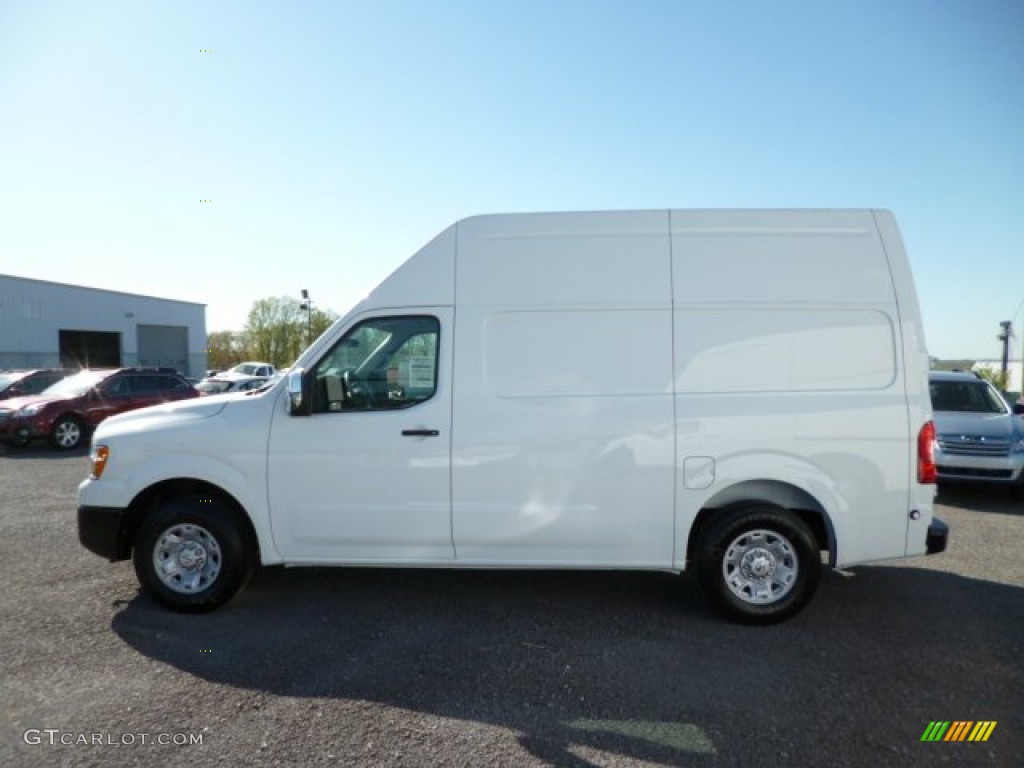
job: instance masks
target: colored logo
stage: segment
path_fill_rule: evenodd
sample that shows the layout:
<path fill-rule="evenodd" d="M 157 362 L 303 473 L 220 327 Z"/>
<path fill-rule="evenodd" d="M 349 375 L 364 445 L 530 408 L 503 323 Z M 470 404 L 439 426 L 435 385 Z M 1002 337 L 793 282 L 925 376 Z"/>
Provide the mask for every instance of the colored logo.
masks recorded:
<path fill-rule="evenodd" d="M 922 742 L 934 742 L 938 741 L 957 742 L 969 741 L 974 742 L 983 742 L 988 740 L 998 721 L 931 721 L 920 738 Z"/>

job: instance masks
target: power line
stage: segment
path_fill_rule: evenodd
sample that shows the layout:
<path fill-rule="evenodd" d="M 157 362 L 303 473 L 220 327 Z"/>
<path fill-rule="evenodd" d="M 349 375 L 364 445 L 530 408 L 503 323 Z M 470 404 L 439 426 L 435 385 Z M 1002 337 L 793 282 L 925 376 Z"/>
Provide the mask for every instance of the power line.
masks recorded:
<path fill-rule="evenodd" d="M 1024 299 L 1023 297 L 1017 309 L 1011 318 L 1011 322 L 1016 321 L 1017 317 L 1020 315 L 1022 310 L 1024 310 Z"/>

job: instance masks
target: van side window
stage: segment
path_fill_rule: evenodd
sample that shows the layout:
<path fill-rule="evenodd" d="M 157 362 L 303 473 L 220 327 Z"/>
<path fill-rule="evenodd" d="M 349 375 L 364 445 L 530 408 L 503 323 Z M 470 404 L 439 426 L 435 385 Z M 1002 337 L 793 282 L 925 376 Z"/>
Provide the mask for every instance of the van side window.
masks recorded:
<path fill-rule="evenodd" d="M 432 397 L 437 389 L 437 363 L 440 329 L 438 318 L 430 316 L 375 317 L 361 322 L 336 343 L 313 369 L 313 412 L 365 411 L 390 410 L 411 407 Z"/>

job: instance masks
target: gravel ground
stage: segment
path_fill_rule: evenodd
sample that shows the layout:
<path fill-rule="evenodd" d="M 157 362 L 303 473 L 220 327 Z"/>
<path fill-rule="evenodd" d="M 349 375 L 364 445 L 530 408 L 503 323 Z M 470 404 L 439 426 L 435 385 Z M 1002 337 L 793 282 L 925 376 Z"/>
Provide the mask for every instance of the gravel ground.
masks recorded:
<path fill-rule="evenodd" d="M 214 615 L 184 616 L 167 613 L 139 594 L 130 563 L 109 564 L 79 547 L 75 524 L 75 490 L 87 467 L 84 455 L 0 448 L 0 582 L 0 648 L 2 652 L 0 766 L 150 766 L 172 760 L 193 766 L 709 766 L 1024 765 L 1024 505 L 993 489 L 943 490 L 938 513 L 952 526 L 951 550 L 939 556 L 827 574 L 811 607 L 781 627 L 751 628 L 723 623 L 705 607 L 693 578 L 658 574 L 453 572 L 404 570 L 270 569 L 258 575 L 239 599 Z M 999 723 L 985 743 L 921 743 L 921 735 L 932 720 L 991 720 Z"/>

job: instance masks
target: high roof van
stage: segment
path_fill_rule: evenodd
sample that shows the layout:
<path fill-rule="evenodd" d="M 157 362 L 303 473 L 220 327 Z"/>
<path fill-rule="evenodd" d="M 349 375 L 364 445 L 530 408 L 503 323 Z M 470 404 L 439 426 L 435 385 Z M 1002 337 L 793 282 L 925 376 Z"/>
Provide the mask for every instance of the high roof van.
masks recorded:
<path fill-rule="evenodd" d="M 798 613 L 815 591 L 823 562 L 834 568 L 943 551 L 949 529 L 932 515 L 935 473 L 927 356 L 910 268 L 893 215 L 875 210 L 753 211 L 648 211 L 485 215 L 459 221 L 435 237 L 306 350 L 285 378 L 260 391 L 152 408 L 106 420 L 93 435 L 90 476 L 79 486 L 79 536 L 84 547 L 113 561 L 132 558 L 142 586 L 159 602 L 178 611 L 207 611 L 232 599 L 258 564 L 694 571 L 710 602 L 735 621 L 770 624 Z"/>

